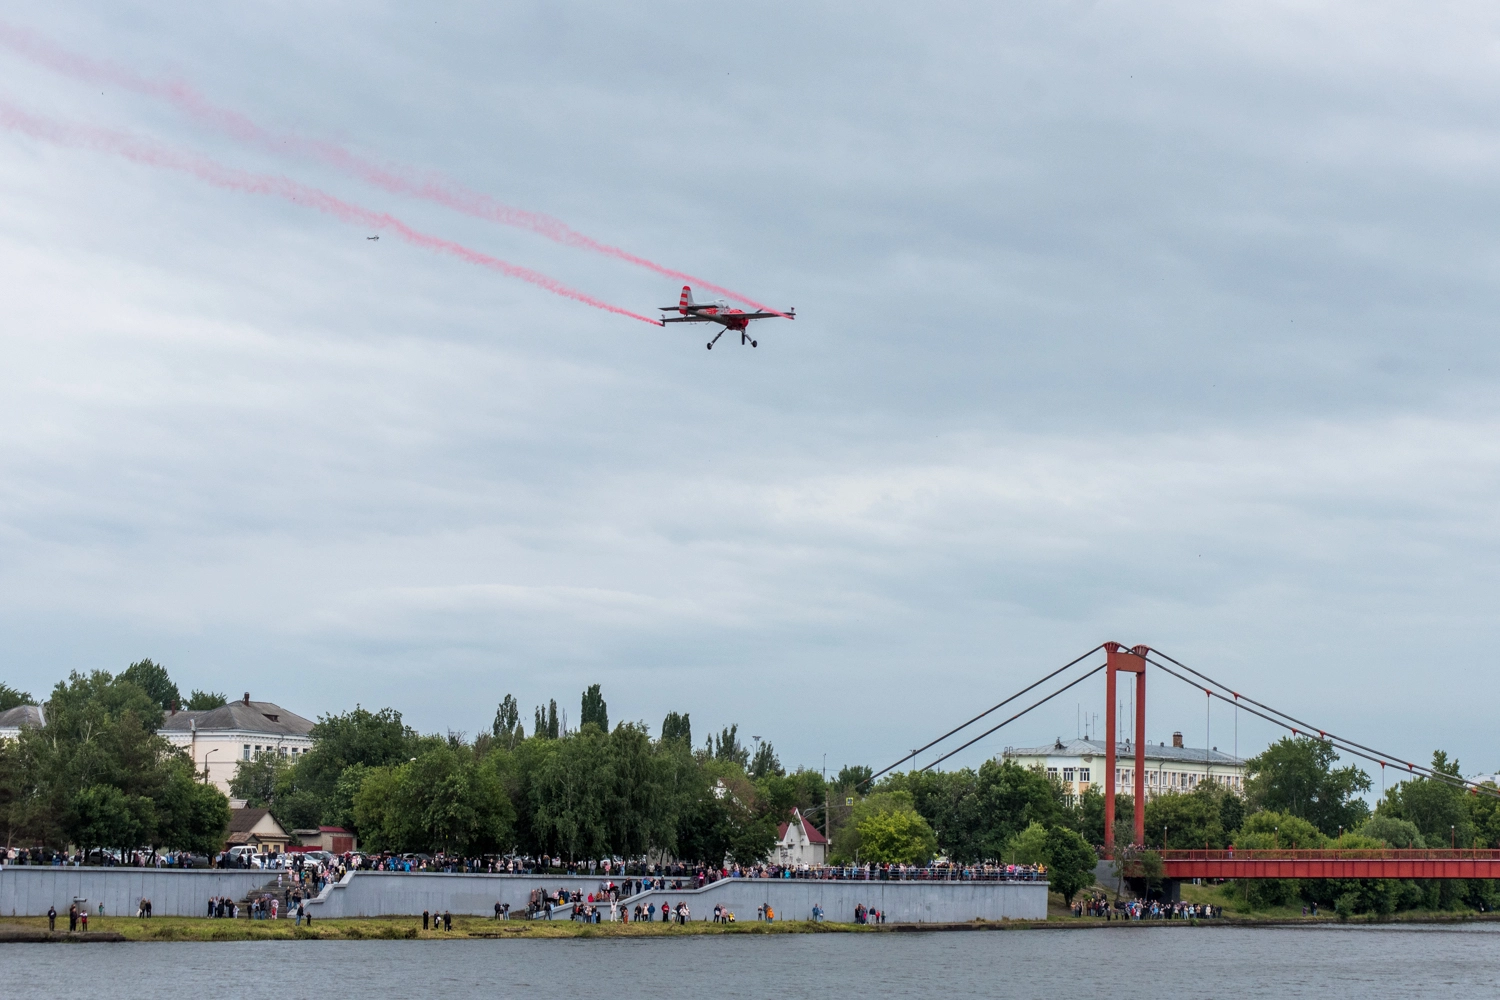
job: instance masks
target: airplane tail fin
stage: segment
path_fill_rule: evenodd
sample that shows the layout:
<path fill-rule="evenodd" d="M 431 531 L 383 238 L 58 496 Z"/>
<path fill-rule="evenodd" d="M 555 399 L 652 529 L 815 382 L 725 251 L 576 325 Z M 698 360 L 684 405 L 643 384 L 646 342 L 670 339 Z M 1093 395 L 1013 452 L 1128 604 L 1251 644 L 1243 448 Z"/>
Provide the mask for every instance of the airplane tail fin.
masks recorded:
<path fill-rule="evenodd" d="M 682 289 L 679 305 L 679 312 L 685 316 L 688 312 L 687 306 L 694 304 L 690 286 L 684 285 Z"/>

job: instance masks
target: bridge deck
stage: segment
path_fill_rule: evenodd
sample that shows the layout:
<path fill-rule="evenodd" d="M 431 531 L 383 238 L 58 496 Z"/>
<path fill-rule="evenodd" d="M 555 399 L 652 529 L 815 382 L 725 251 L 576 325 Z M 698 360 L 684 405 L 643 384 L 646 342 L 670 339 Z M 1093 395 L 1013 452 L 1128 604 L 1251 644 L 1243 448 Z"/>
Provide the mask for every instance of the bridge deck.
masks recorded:
<path fill-rule="evenodd" d="M 1464 850 L 1235 850 L 1161 851 L 1166 877 L 1174 879 L 1203 878 L 1299 878 L 1500 879 L 1500 851 L 1486 849 Z"/>

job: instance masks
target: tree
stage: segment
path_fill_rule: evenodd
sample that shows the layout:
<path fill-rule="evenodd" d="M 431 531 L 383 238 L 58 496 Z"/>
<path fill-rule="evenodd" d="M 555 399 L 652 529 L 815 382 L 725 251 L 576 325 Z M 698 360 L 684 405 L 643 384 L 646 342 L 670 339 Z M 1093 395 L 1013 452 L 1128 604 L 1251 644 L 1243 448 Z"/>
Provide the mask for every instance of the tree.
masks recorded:
<path fill-rule="evenodd" d="M 1364 822 L 1356 832 L 1361 836 L 1381 843 L 1388 847 L 1402 849 L 1423 848 L 1427 846 L 1415 823 L 1388 815 L 1377 814 Z"/>
<path fill-rule="evenodd" d="M 770 741 L 768 740 L 760 743 L 755 753 L 749 769 L 750 778 L 758 779 L 770 776 L 782 777 L 785 773 Z"/>
<path fill-rule="evenodd" d="M 1047 828 L 1038 822 L 1033 822 L 1009 839 L 1002 859 L 1008 864 L 1033 865 L 1045 863 L 1047 844 Z"/>
<path fill-rule="evenodd" d="M 858 821 L 862 859 L 878 863 L 924 864 L 936 854 L 936 839 L 929 825 L 914 808 L 877 812 Z"/>
<path fill-rule="evenodd" d="M 1093 885 L 1099 858 L 1087 841 L 1077 832 L 1058 825 L 1052 825 L 1047 831 L 1044 846 L 1044 858 L 1048 869 L 1047 876 L 1053 890 L 1063 895 L 1065 903 L 1069 904 L 1076 893 Z"/>
<path fill-rule="evenodd" d="M 234 777 L 230 780 L 230 792 L 235 798 L 244 799 L 250 808 L 271 808 L 276 804 L 279 791 L 286 790 L 293 765 L 289 759 L 270 752 L 263 752 L 248 760 L 238 760 Z"/>
<path fill-rule="evenodd" d="M 169 710 L 177 707 L 181 700 L 178 688 L 169 676 L 165 668 L 149 659 L 144 659 L 133 663 L 120 675 L 120 679 L 134 684 L 140 688 L 163 710 Z"/>
<path fill-rule="evenodd" d="M 1099 783 L 1092 783 L 1078 798 L 1074 812 L 1076 829 L 1089 843 L 1103 847 L 1104 843 L 1105 799 Z M 1134 827 L 1134 797 L 1128 794 L 1117 794 L 1115 798 L 1115 813 L 1114 830 L 1117 843 L 1128 844 L 1133 835 Z"/>
<path fill-rule="evenodd" d="M 832 850 L 833 859 L 841 862 L 924 863 L 937 853 L 937 841 L 931 827 L 916 809 L 912 794 L 903 790 L 881 790 L 857 802 L 849 821 L 836 834 Z"/>
<path fill-rule="evenodd" d="M 1299 736 L 1283 738 L 1247 762 L 1247 796 L 1253 808 L 1281 812 L 1306 819 L 1327 836 L 1334 836 L 1339 828 L 1351 829 L 1363 821 L 1370 811 L 1359 794 L 1370 789 L 1370 778 L 1355 765 L 1334 769 L 1333 764 L 1340 759 L 1333 746 L 1324 740 Z"/>
<path fill-rule="evenodd" d="M 1317 849 L 1326 846 L 1327 839 L 1309 820 L 1287 813 L 1267 810 L 1253 813 L 1248 816 L 1234 839 L 1234 846 L 1239 849 L 1263 850 L 1270 849 Z M 1301 887 L 1297 879 L 1242 879 L 1234 882 L 1234 889 L 1249 906 L 1259 908 L 1287 905 L 1299 897 Z"/>
<path fill-rule="evenodd" d="M 227 699 L 225 694 L 221 692 L 211 692 L 194 689 L 189 696 L 185 708 L 189 710 L 210 710 L 222 707 L 227 704 Z"/>
<path fill-rule="evenodd" d="M 591 722 L 598 726 L 601 732 L 608 733 L 609 729 L 607 709 L 607 705 L 602 696 L 599 684 L 592 684 L 582 694 L 579 722 L 580 727 Z"/>
<path fill-rule="evenodd" d="M 737 723 L 724 728 L 717 737 L 710 735 L 708 745 L 710 756 L 717 760 L 730 762 L 736 764 L 742 769 L 748 768 L 750 760 L 750 752 L 739 742 L 737 734 Z"/>
<path fill-rule="evenodd" d="M 81 789 L 73 796 L 67 825 L 73 840 L 87 852 L 95 848 L 113 848 L 127 851 L 135 849 L 148 841 L 155 825 L 151 800 L 141 796 L 129 796 L 113 785 L 95 784 Z"/>
<path fill-rule="evenodd" d="M 366 769 L 354 805 L 359 833 L 376 849 L 395 851 L 441 851 L 452 854 L 498 853 L 512 844 L 514 812 L 491 760 L 474 760 L 473 755 L 444 744 L 435 744 L 415 760 L 397 766 Z"/>
<path fill-rule="evenodd" d="M 1449 760 L 1444 751 L 1434 751 L 1431 768 L 1436 774 L 1448 776 L 1451 780 L 1424 777 L 1402 782 L 1389 791 L 1377 809 L 1377 814 L 1409 821 L 1417 827 L 1429 847 L 1471 846 L 1475 835 L 1475 828 L 1464 787 L 1456 782 L 1461 777 L 1457 760 Z"/>
<path fill-rule="evenodd" d="M 539 705 L 535 711 L 534 737 L 540 738 L 557 739 L 559 735 L 559 726 L 556 699 L 550 701 L 549 708 L 545 711 Z"/>
<path fill-rule="evenodd" d="M 332 801 L 341 775 L 351 765 L 362 764 L 368 767 L 382 767 L 406 762 L 418 752 L 420 739 L 415 732 L 404 724 L 400 713 L 389 707 L 373 713 L 357 705 L 355 710 L 339 715 L 321 716 L 310 732 L 315 745 L 297 760 L 293 777 L 295 788 L 312 794 L 326 811 Z"/>
<path fill-rule="evenodd" d="M 1481 846 L 1493 847 L 1500 843 L 1500 794 L 1493 782 L 1485 782 L 1478 793 L 1467 797 L 1471 822 L 1474 828 L 1474 835 Z"/>
<path fill-rule="evenodd" d="M 508 692 L 497 708 L 492 728 L 492 737 L 507 749 L 512 749 L 524 736 L 524 729 L 519 721 L 519 709 L 515 698 Z"/>
<path fill-rule="evenodd" d="M 0 711 L 5 711 L 23 705 L 35 704 L 29 692 L 23 692 L 0 681 Z"/>
<path fill-rule="evenodd" d="M 692 742 L 690 718 L 688 713 L 679 713 L 674 711 L 668 713 L 663 722 L 660 737 L 662 741 L 675 740 L 680 740 L 691 746 Z"/>
<path fill-rule="evenodd" d="M 850 794 L 854 794 L 863 792 L 862 786 L 870 782 L 873 775 L 873 769 L 863 765 L 846 765 L 840 769 L 834 780 L 834 787 L 846 791 Z"/>
<path fill-rule="evenodd" d="M 1227 834 L 1222 824 L 1223 808 L 1222 801 L 1226 796 L 1234 797 L 1234 793 L 1215 783 L 1203 782 L 1189 793 L 1169 792 L 1149 798 L 1146 804 L 1145 831 L 1148 845 L 1174 849 L 1221 849 L 1228 843 Z"/>

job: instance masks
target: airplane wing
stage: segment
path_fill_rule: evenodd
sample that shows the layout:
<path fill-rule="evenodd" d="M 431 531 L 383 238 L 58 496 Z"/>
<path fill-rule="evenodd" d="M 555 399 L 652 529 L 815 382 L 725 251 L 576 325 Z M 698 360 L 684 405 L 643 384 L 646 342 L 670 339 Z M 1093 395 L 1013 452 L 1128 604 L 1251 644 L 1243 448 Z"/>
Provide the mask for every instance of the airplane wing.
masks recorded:
<path fill-rule="evenodd" d="M 694 316 L 664 317 L 660 322 L 664 325 L 668 323 L 691 323 L 712 322 L 716 321 L 710 317 L 693 315 Z"/>
<path fill-rule="evenodd" d="M 735 318 L 740 319 L 751 320 L 765 318 L 795 318 L 795 312 L 790 310 L 785 313 L 769 312 L 757 312 L 737 314 Z"/>

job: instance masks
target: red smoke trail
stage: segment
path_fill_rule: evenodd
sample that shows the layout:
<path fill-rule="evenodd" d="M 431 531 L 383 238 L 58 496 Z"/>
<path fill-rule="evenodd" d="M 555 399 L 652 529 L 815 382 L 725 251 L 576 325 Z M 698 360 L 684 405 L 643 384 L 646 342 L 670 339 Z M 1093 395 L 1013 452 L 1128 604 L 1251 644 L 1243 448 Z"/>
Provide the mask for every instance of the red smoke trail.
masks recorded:
<path fill-rule="evenodd" d="M 151 141 L 120 132 L 56 122 L 32 115 L 0 100 L 0 128 L 59 145 L 94 149 L 110 153 L 144 165 L 187 173 L 211 185 L 225 189 L 277 197 L 306 206 L 339 219 L 390 232 L 406 242 L 523 280 L 553 293 L 596 308 L 658 326 L 658 321 L 590 296 L 537 271 L 479 252 L 456 242 L 416 230 L 395 217 L 346 202 L 326 192 L 286 178 L 238 171 L 203 157 L 176 152 Z"/>
<path fill-rule="evenodd" d="M 510 206 L 433 173 L 422 177 L 405 168 L 383 166 L 336 144 L 268 130 L 243 114 L 215 104 L 184 83 L 152 80 L 125 68 L 70 52 L 27 30 L 0 22 L 0 45 L 51 70 L 80 79 L 110 83 L 133 92 L 169 102 L 193 118 L 239 140 L 278 153 L 294 152 L 317 160 L 389 192 L 435 202 L 463 214 L 530 231 L 557 243 L 606 255 L 703 288 L 778 315 L 782 313 L 743 294 L 598 241 L 576 231 L 555 217 Z"/>

